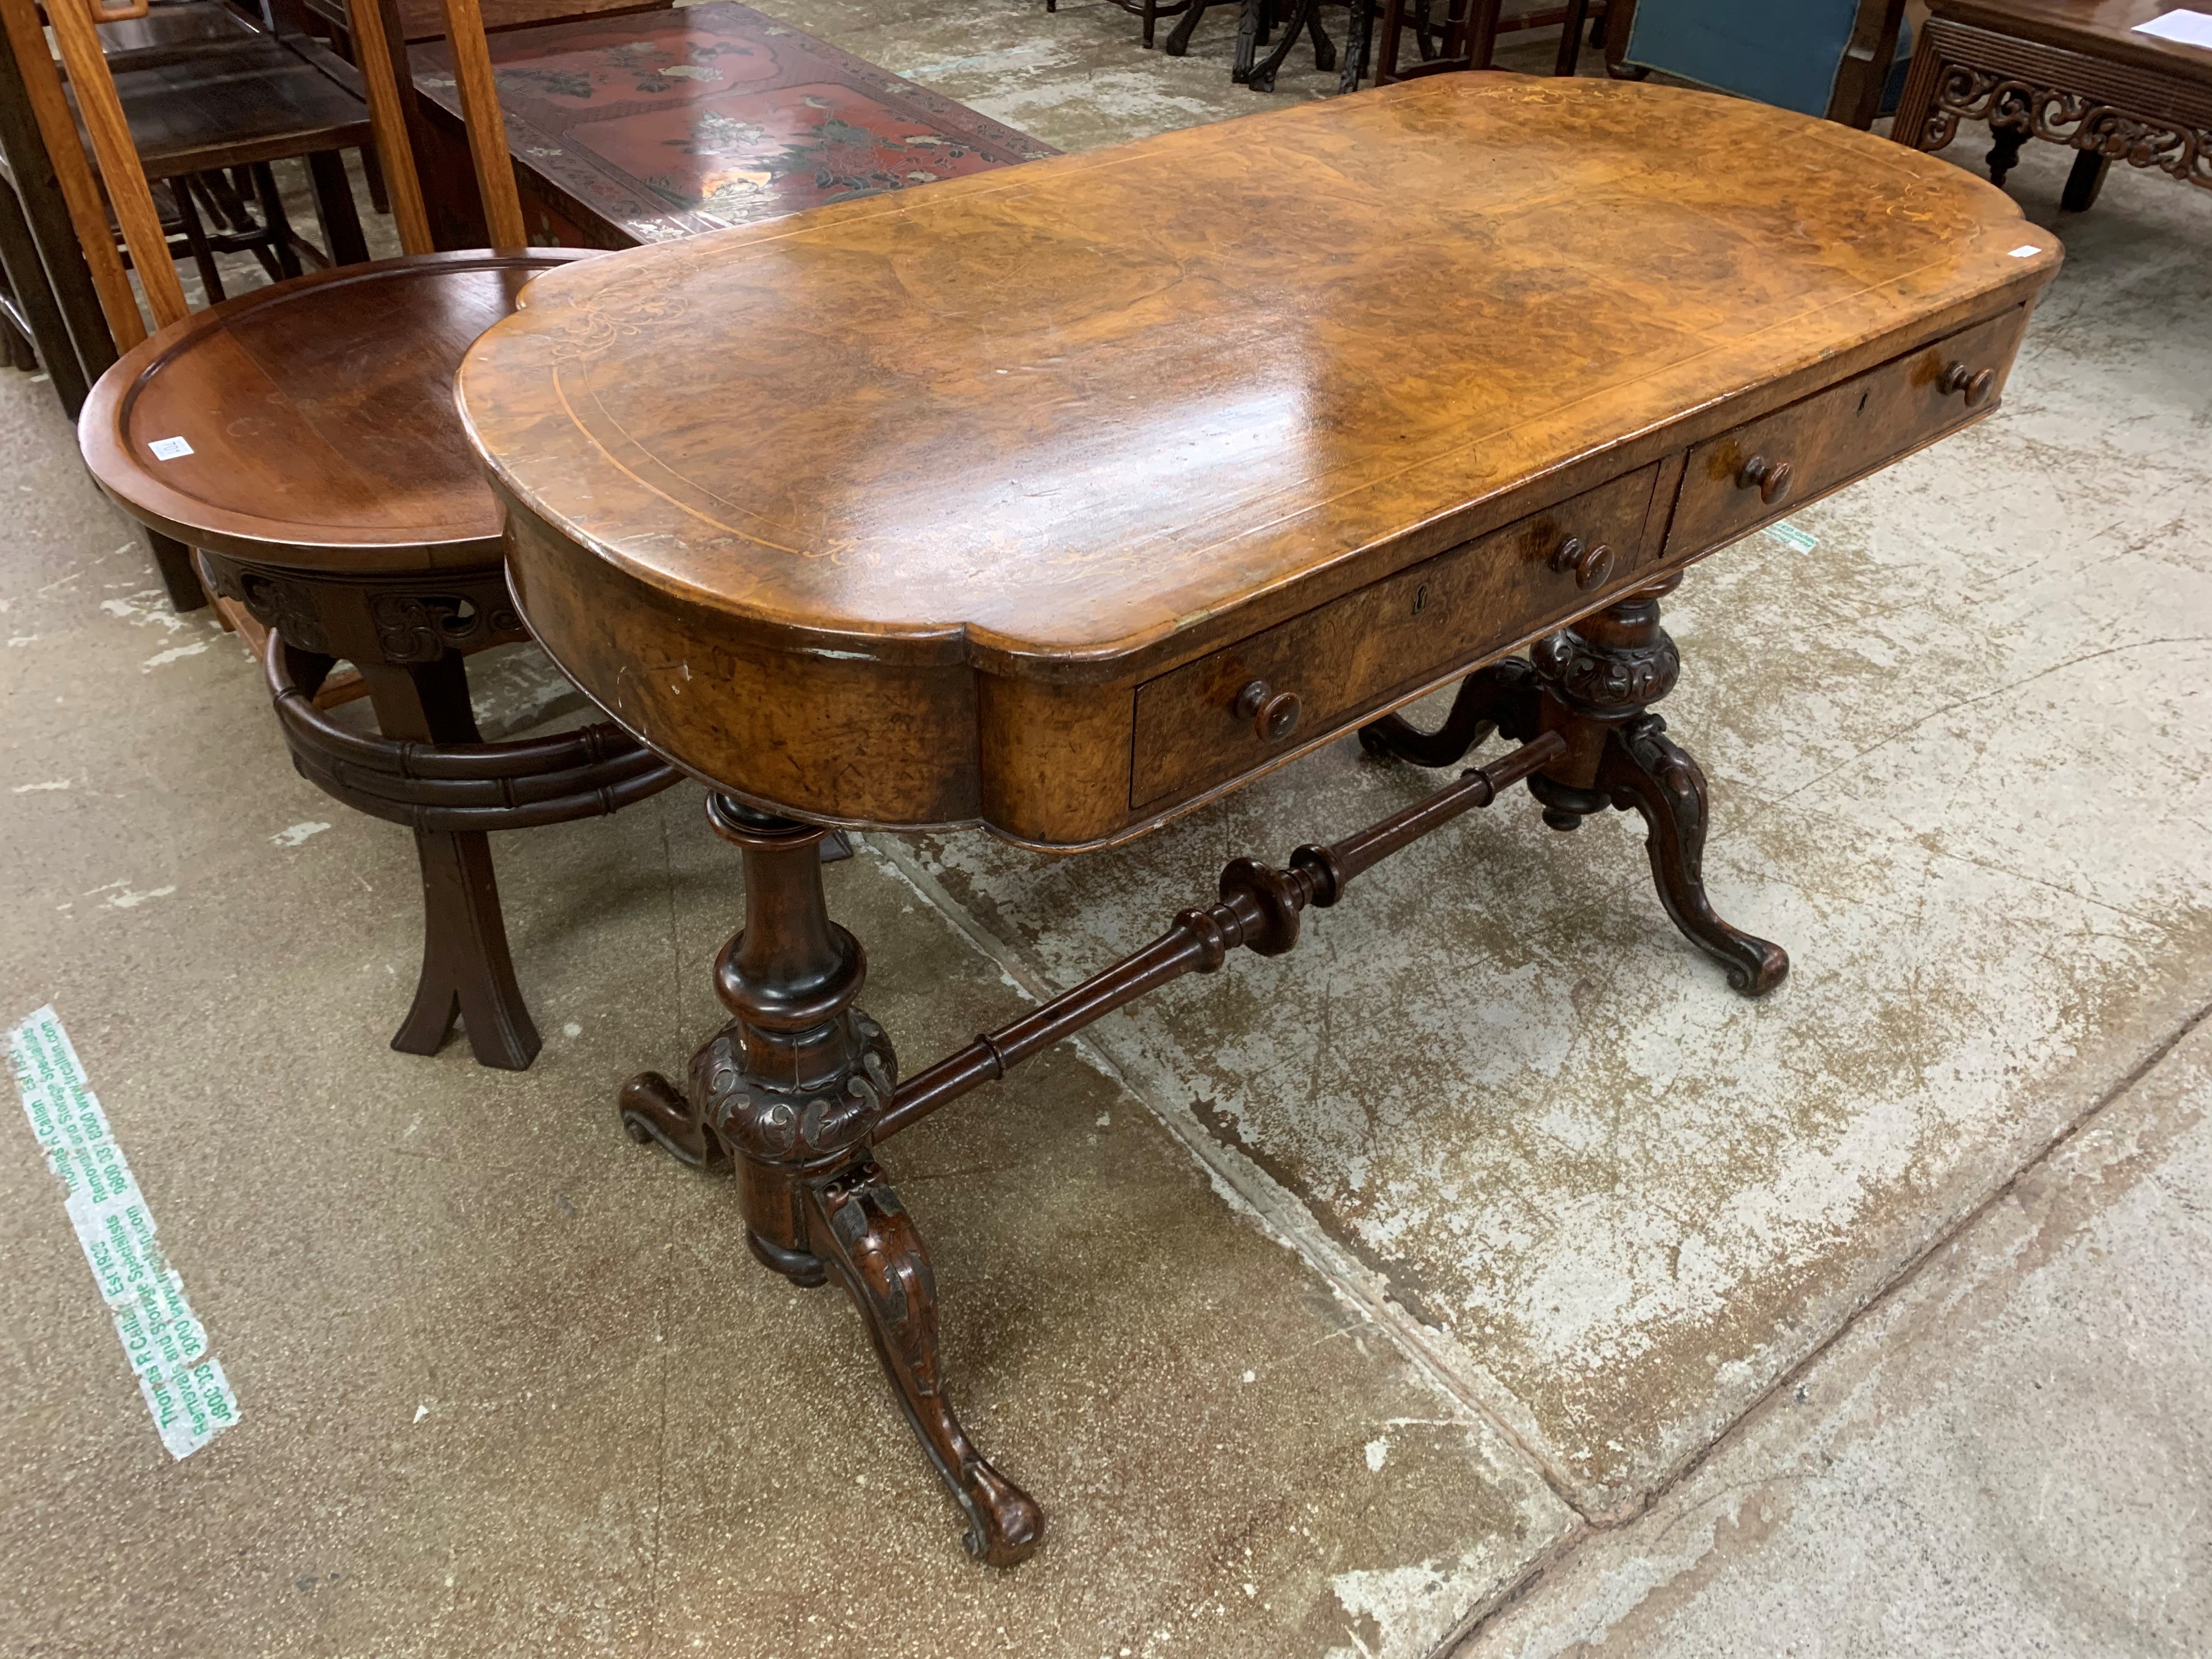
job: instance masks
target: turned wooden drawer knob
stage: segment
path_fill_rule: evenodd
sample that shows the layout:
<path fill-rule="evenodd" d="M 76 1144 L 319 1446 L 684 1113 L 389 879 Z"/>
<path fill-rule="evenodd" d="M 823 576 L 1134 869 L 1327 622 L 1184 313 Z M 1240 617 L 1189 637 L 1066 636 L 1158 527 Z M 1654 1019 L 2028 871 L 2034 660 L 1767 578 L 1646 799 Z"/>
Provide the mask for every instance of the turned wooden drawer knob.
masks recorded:
<path fill-rule="evenodd" d="M 1736 476 L 1736 483 L 1739 489 L 1757 489 L 1764 504 L 1771 505 L 1788 494 L 1794 477 L 1794 466 L 1788 461 L 1774 462 L 1763 456 L 1755 455 L 1742 465 Z"/>
<path fill-rule="evenodd" d="M 1586 546 L 1582 538 L 1570 537 L 1555 550 L 1550 561 L 1552 569 L 1563 573 L 1572 572 L 1578 589 L 1588 590 L 1603 585 L 1613 575 L 1616 559 L 1612 549 L 1605 544 Z"/>
<path fill-rule="evenodd" d="M 1293 693 L 1275 691 L 1263 680 L 1255 680 L 1243 687 L 1233 707 L 1237 717 L 1252 720 L 1255 734 L 1263 741 L 1280 741 L 1295 732 L 1302 710 L 1301 700 Z"/>
<path fill-rule="evenodd" d="M 1967 407 L 1978 407 L 1987 399 L 1994 387 L 1997 372 L 1992 368 L 1976 372 L 1962 361 L 1953 361 L 1945 366 L 1937 382 L 1939 390 L 1945 394 L 1963 393 Z"/>

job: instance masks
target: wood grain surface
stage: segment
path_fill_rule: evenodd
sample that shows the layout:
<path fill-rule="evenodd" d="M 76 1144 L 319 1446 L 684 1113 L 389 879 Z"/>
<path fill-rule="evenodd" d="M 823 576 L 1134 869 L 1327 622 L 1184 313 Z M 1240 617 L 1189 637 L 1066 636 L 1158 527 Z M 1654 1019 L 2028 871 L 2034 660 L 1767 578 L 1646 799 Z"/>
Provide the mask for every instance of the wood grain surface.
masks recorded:
<path fill-rule="evenodd" d="M 498 556 L 499 508 L 468 451 L 450 397 L 451 379 L 467 346 L 508 308 L 532 276 L 586 255 L 544 248 L 523 253 L 452 254 L 343 268 L 252 292 L 143 342 L 98 382 L 79 419 L 80 444 L 96 479 L 137 519 L 192 544 L 279 564 L 333 565 L 367 573 L 478 566 Z M 171 460 L 155 455 L 153 441 L 183 437 L 192 452 Z"/>
<path fill-rule="evenodd" d="M 1806 395 L 2026 303 L 2057 270 L 2057 245 L 1984 182 L 1887 141 L 1735 100 L 1646 84 L 1445 76 L 613 256 L 544 278 L 470 353 L 459 381 L 465 419 L 511 509 L 510 576 L 534 632 L 603 707 L 664 752 L 749 798 L 838 822 L 985 821 L 1020 840 L 1075 845 L 1125 832 L 1245 775 L 1205 780 L 1132 816 L 1135 688 L 1182 664 L 1634 471 L 1682 453 Z M 1885 431 L 1860 473 L 1987 411 L 1953 398 L 1935 426 Z M 1565 620 L 1557 602 L 1497 617 L 1492 655 Z M 1316 723 L 1255 764 L 1273 764 L 1343 727 Z M 1442 649 L 1407 678 L 1469 665 Z M 1795 502 L 1735 515 L 1750 529 Z"/>

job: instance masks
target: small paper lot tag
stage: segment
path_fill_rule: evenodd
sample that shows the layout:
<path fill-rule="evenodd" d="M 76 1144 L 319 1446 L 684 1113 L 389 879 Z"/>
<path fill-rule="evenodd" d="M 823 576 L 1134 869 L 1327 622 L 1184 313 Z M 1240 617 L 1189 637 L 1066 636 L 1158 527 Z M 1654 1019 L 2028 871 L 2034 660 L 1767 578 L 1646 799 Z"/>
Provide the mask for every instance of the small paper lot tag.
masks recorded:
<path fill-rule="evenodd" d="M 195 453 L 187 441 L 179 435 L 152 441 L 148 447 L 157 459 L 172 460 L 191 455 Z"/>

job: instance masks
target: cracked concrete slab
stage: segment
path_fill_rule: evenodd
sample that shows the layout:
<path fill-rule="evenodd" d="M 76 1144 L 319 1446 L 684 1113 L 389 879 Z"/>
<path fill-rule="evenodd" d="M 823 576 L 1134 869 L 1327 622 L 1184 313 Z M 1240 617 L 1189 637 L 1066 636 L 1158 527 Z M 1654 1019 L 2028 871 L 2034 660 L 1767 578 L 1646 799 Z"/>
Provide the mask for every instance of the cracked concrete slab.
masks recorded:
<path fill-rule="evenodd" d="M 1456 1650 L 1462 1659 L 1546 1659 L 1632 1653 L 1643 1659 L 1721 1659 L 1794 1653 L 1840 1659 L 1885 1659 L 1894 1654 L 2102 1656 L 2130 1659 L 2199 1655 L 2212 1624 L 2212 1524 L 2197 1501 L 2212 1472 L 2212 1030 L 2201 1028 L 2048 1158 L 2022 1176 L 1731 1434 L 1705 1462 L 1629 1527 L 1589 1536 Z"/>
<path fill-rule="evenodd" d="M 1668 927 L 1650 889 L 1633 821 L 1592 822 L 1572 838 L 1546 836 L 1520 796 L 1382 866 L 1291 956 L 1178 985 L 1094 1033 L 1141 1092 L 1184 1111 L 1241 1160 L 1248 1183 L 1307 1206 L 1340 1267 L 1400 1308 L 1401 1330 L 1516 1433 L 1593 1519 L 1627 1516 L 1941 1232 L 2072 1121 L 2212 991 L 2212 720 L 2206 719 L 2212 618 L 2204 401 L 2212 337 L 2167 328 L 2160 372 L 2126 380 L 2124 436 L 2083 410 L 2112 405 L 2156 317 L 2201 317 L 2209 201 L 2142 177 L 2066 233 L 2077 245 L 1994 420 L 1795 516 L 1813 551 L 1763 535 L 1707 561 L 1669 606 L 1686 671 L 1665 714 L 1715 780 L 1708 875 L 1723 914 L 1792 951 L 1792 979 L 1764 1004 L 1744 1004 Z M 958 835 L 915 843 L 927 877 L 1042 988 L 1060 988 L 1152 936 L 1235 854 L 1271 857 L 1384 816 L 1425 787 L 1340 743 L 1129 848 L 1063 862 Z M 2017 175 L 2029 211 L 2050 221 L 2063 157 L 2053 149 Z"/>

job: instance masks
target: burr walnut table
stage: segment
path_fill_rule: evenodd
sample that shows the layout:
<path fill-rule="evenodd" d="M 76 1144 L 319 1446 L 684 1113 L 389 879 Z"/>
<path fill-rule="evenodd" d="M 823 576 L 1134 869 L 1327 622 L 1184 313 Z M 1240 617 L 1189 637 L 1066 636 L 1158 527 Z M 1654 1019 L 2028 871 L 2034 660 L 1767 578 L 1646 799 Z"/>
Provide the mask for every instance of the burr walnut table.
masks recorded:
<path fill-rule="evenodd" d="M 2212 51 L 2141 33 L 2135 27 L 2176 9 L 2212 13 L 2212 0 L 1933 0 L 1929 19 L 1919 36 L 1892 135 L 1918 149 L 1937 150 L 1951 143 L 1961 119 L 1986 121 L 1996 141 L 1986 160 L 1992 180 L 2001 185 L 2030 136 L 2070 146 L 2077 154 L 2061 205 L 2070 211 L 2092 206 L 2111 161 L 2121 160 L 2212 190 Z"/>
<path fill-rule="evenodd" d="M 622 1091 L 624 1122 L 692 1161 L 733 1158 L 755 1255 L 802 1285 L 841 1279 L 984 1560 L 1018 1561 L 1042 1537 L 1042 1511 L 963 1435 L 942 1381 L 930 1264 L 873 1152 L 902 1128 L 1116 1006 L 1244 946 L 1274 954 L 1373 862 L 1525 778 L 1559 830 L 1609 806 L 1640 811 L 1661 897 L 1677 924 L 1752 995 L 1782 980 L 1784 954 L 1717 917 L 1701 885 L 1705 781 L 1651 709 L 1679 672 L 1657 605 L 1695 559 L 1990 413 L 2057 248 L 1986 183 L 1893 143 L 1746 101 L 1629 82 L 1445 76 L 581 263 L 542 276 L 470 352 L 459 382 L 464 417 L 507 507 L 511 590 L 537 638 L 615 720 L 709 787 L 710 820 L 744 854 L 747 915 L 716 969 L 731 1022 L 694 1057 L 687 1090 L 648 1073 Z M 1153 944 L 1012 1024 L 903 1079 L 885 1033 L 856 1008 L 866 956 L 827 916 L 817 851 L 828 829 L 976 825 L 1030 847 L 1079 849 L 1128 839 L 1350 732 L 1380 756 L 1445 768 L 1496 729 L 1520 745 L 1397 815 L 1275 867 L 1241 858 Z M 1391 711 L 1455 678 L 1462 686 L 1445 727 L 1423 733 Z"/>

